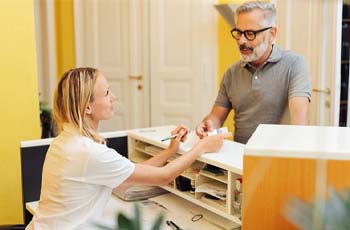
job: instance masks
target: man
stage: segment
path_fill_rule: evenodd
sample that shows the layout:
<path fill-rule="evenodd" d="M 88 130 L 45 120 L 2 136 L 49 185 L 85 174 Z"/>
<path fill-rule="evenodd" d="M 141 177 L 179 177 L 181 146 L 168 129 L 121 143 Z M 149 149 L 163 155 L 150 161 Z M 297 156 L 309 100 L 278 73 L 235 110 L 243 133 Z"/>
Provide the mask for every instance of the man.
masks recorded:
<path fill-rule="evenodd" d="M 276 10 L 274 4 L 265 2 L 247 2 L 236 9 L 236 27 L 231 30 L 232 37 L 236 40 L 240 52 L 241 60 L 230 67 L 223 76 L 219 92 L 214 105 L 211 111 L 196 128 L 197 135 L 201 138 L 207 135 L 207 132 L 222 126 L 232 108 L 235 112 L 234 116 L 235 126 L 235 131 L 234 140 L 242 143 L 246 143 L 253 133 L 258 125 L 263 123 L 268 124 L 279 124 L 286 108 L 289 108 L 290 124 L 299 125 L 308 125 L 308 109 L 311 96 L 311 85 L 306 62 L 302 57 L 290 51 L 284 51 L 277 47 L 274 43 L 277 34 L 276 21 Z"/>

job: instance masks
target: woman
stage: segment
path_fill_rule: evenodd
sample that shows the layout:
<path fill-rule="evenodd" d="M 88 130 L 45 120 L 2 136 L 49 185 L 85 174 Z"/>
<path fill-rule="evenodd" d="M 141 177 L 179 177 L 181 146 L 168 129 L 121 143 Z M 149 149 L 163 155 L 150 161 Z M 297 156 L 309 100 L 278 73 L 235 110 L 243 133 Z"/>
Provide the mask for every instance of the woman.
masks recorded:
<path fill-rule="evenodd" d="M 110 91 L 107 80 L 98 70 L 91 68 L 79 68 L 70 70 L 64 74 L 57 87 L 54 100 L 54 117 L 61 133 L 53 141 L 46 156 L 43 171 L 41 194 L 37 212 L 26 229 L 85 229 L 97 217 L 101 214 L 111 195 L 112 189 L 116 187 L 124 187 L 134 184 L 157 185 L 163 185 L 170 182 L 193 163 L 202 153 L 216 151 L 222 146 L 225 135 L 217 135 L 204 138 L 187 153 L 165 165 L 168 159 L 178 151 L 180 142 L 185 140 L 188 129 L 181 125 L 171 132 L 179 135 L 171 141 L 169 147 L 154 157 L 141 164 L 134 164 L 127 159 L 105 145 L 105 140 L 97 132 L 100 121 L 109 119 L 113 116 L 115 97 Z"/>

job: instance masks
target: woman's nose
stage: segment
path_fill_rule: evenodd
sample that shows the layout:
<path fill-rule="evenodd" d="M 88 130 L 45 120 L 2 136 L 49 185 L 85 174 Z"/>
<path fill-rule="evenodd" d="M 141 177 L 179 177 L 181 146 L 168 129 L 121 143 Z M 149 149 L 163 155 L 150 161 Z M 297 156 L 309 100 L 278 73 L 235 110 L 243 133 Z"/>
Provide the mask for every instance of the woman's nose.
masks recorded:
<path fill-rule="evenodd" d="M 116 101 L 116 97 L 115 97 L 114 93 L 111 93 L 111 98 L 112 102 Z"/>

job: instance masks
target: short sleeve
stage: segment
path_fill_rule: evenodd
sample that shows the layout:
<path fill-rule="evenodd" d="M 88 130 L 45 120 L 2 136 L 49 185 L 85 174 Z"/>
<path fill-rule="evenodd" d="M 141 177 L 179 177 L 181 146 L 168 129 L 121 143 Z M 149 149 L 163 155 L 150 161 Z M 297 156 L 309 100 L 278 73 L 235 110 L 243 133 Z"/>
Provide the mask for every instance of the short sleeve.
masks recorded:
<path fill-rule="evenodd" d="M 98 151 L 90 155 L 86 168 L 86 173 L 85 178 L 88 183 L 104 185 L 111 188 L 115 188 L 126 180 L 133 172 L 135 167 L 133 163 L 129 160 L 121 155 L 113 149 L 101 145 Z"/>
<path fill-rule="evenodd" d="M 289 89 L 288 96 L 289 98 L 296 97 L 307 97 L 311 102 L 311 82 L 309 72 L 306 61 L 303 57 L 299 56 L 298 56 L 292 64 L 290 70 L 290 76 Z"/>
<path fill-rule="evenodd" d="M 228 93 L 227 90 L 229 86 L 229 82 L 230 70 L 229 68 L 224 75 L 222 81 L 221 80 L 219 91 L 216 99 L 214 104 L 217 106 L 226 107 L 224 108 L 232 109 L 232 105 L 229 99 Z"/>

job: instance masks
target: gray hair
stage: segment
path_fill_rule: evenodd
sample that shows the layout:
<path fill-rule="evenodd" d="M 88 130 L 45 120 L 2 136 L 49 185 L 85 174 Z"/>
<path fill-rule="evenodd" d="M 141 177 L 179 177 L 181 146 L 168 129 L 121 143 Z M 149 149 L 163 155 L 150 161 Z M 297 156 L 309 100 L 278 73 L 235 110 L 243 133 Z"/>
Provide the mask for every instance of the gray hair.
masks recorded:
<path fill-rule="evenodd" d="M 256 9 L 260 9 L 260 10 L 264 11 L 264 20 L 260 23 L 264 26 L 276 26 L 277 17 L 276 16 L 276 9 L 274 4 L 273 3 L 258 1 L 248 1 L 250 2 L 246 2 L 238 7 L 236 10 L 235 18 L 236 17 L 237 19 L 237 16 L 243 13 L 250 12 Z"/>

